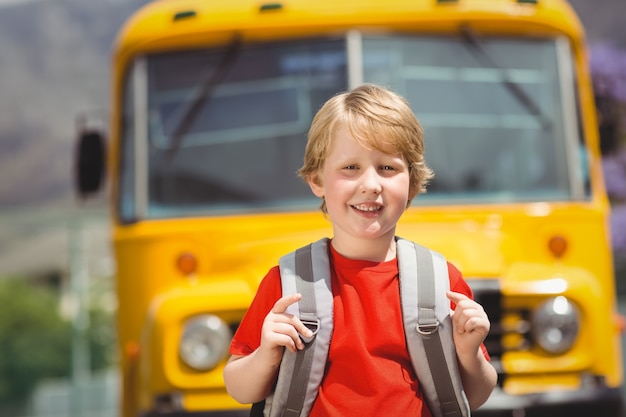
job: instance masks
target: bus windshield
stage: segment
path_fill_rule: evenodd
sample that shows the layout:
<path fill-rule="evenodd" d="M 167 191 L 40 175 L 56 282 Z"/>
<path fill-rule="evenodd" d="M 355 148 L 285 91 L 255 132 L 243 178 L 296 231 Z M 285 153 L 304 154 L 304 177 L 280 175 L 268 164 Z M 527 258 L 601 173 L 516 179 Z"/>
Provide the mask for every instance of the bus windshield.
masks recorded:
<path fill-rule="evenodd" d="M 540 201 L 565 201 L 585 198 L 584 152 L 579 135 L 571 58 L 567 42 L 559 39 L 483 38 L 478 44 L 462 37 L 440 37 L 361 34 L 356 44 L 343 38 L 240 45 L 227 67 L 224 62 L 225 49 L 196 50 L 144 56 L 134 62 L 125 85 L 123 139 L 119 207 L 122 219 L 177 217 L 219 212 L 273 211 L 315 208 L 319 203 L 295 173 L 302 163 L 307 131 L 314 114 L 327 99 L 355 82 L 347 74 L 358 74 L 360 81 L 386 85 L 406 98 L 425 128 L 426 162 L 436 172 L 426 194 L 418 196 L 414 204 L 481 204 Z M 181 126 L 195 104 L 196 112 L 181 132 Z M 350 48 L 359 48 L 358 59 L 351 59 Z"/>

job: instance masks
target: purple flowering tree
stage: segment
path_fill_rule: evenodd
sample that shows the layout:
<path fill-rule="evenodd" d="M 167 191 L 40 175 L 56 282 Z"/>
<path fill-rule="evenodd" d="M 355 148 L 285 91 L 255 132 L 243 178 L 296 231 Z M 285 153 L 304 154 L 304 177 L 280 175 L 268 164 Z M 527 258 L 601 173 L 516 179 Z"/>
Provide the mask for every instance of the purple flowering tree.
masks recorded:
<path fill-rule="evenodd" d="M 598 107 L 603 155 L 603 169 L 606 187 L 611 203 L 612 209 L 610 223 L 612 238 L 612 246 L 617 267 L 620 273 L 626 274 L 626 146 L 624 136 L 626 100 L 626 51 L 608 43 L 591 45 L 591 69 L 594 80 L 594 86 L 596 94 L 599 98 L 597 102 Z"/>

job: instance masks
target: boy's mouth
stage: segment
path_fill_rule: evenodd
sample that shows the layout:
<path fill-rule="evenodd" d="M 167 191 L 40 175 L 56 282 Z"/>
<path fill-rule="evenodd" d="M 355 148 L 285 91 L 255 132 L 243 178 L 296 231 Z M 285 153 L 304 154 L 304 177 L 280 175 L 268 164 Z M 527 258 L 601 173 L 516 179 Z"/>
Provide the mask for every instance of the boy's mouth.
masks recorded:
<path fill-rule="evenodd" d="M 379 205 L 365 204 L 354 204 L 356 205 L 351 205 L 352 208 L 359 211 L 368 212 L 377 212 L 382 210 L 383 206 Z"/>

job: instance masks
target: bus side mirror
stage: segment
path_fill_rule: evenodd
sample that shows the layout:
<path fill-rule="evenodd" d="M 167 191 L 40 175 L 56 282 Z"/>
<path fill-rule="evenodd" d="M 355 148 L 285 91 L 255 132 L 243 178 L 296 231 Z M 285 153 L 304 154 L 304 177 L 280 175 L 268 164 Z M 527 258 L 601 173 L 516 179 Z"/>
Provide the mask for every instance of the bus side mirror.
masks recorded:
<path fill-rule="evenodd" d="M 106 166 L 106 153 L 104 135 L 98 130 L 87 129 L 80 132 L 77 145 L 75 166 L 76 192 L 81 198 L 85 198 L 92 194 L 96 193 L 102 188 Z"/>

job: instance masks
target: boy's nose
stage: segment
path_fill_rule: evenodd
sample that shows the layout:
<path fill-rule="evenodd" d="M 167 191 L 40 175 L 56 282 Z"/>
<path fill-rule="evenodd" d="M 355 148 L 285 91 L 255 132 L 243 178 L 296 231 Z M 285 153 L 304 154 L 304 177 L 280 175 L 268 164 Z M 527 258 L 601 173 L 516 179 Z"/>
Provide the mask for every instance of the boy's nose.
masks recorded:
<path fill-rule="evenodd" d="M 362 175 L 361 182 L 361 189 L 362 193 L 372 193 L 379 194 L 382 190 L 379 174 L 375 168 L 369 168 L 364 171 Z"/>

